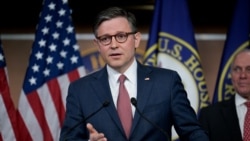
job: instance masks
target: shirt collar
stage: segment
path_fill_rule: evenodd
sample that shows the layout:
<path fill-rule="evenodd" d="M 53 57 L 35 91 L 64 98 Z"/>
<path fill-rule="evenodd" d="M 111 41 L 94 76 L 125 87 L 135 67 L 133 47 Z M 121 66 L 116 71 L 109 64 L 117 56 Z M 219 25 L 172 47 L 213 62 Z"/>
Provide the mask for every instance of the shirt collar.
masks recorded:
<path fill-rule="evenodd" d="M 133 62 L 131 65 L 124 73 L 124 74 L 131 83 L 136 83 L 137 69 L 137 63 L 135 58 Z M 114 69 L 112 68 L 108 65 L 107 66 L 107 70 L 109 78 L 110 79 L 114 80 L 118 80 L 118 79 L 121 74 Z"/>
<path fill-rule="evenodd" d="M 235 95 L 235 101 L 236 107 L 244 105 L 245 101 L 246 102 L 248 101 L 237 93 Z"/>

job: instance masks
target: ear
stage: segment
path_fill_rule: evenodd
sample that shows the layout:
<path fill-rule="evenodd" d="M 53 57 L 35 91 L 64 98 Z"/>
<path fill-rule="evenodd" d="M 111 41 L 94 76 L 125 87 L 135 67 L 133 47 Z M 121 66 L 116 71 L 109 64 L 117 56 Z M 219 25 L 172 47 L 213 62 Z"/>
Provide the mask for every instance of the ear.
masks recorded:
<path fill-rule="evenodd" d="M 135 48 L 138 48 L 140 44 L 141 38 L 141 34 L 142 33 L 138 32 L 134 35 L 135 39 Z"/>

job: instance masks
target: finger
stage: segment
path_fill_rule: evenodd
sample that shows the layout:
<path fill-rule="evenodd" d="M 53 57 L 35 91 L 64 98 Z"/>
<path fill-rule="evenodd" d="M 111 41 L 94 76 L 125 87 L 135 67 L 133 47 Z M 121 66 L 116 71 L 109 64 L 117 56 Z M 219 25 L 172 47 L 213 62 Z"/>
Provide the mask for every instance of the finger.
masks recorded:
<path fill-rule="evenodd" d="M 88 130 L 90 133 L 98 133 L 95 128 L 94 128 L 92 124 L 88 123 L 87 124 L 86 126 Z"/>
<path fill-rule="evenodd" d="M 100 133 L 95 135 L 89 138 L 92 139 L 95 141 L 107 141 L 107 139 L 104 135 L 103 133 Z"/>
<path fill-rule="evenodd" d="M 88 122 L 86 126 L 90 134 L 90 140 L 101 141 L 107 141 L 107 137 L 106 139 L 105 136 L 103 133 L 99 133 L 93 126 L 93 125 L 89 123 Z"/>

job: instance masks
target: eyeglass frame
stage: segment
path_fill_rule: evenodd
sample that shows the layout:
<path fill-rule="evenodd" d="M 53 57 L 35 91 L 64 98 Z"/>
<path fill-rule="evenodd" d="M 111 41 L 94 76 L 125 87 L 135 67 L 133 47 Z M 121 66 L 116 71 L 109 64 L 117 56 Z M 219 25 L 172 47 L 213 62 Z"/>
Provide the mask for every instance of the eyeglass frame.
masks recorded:
<path fill-rule="evenodd" d="M 250 67 L 249 66 L 245 68 L 240 67 L 238 66 L 234 66 L 236 67 L 232 67 L 232 73 L 237 74 L 242 74 L 243 73 L 250 74 Z"/>
<path fill-rule="evenodd" d="M 103 45 L 105 45 L 103 46 L 111 44 L 113 36 L 114 38 L 115 36 L 115 40 L 119 43 L 123 43 L 127 41 L 129 35 L 136 34 L 137 32 L 138 31 L 135 31 L 131 32 L 120 32 L 114 35 L 103 35 L 95 38 L 99 41 L 97 42 L 99 42 Z M 125 37 L 127 38 L 125 40 L 121 42 L 122 41 L 117 41 L 120 39 L 117 39 L 119 34 L 120 36 L 122 34 L 127 35 Z M 102 44 L 101 38 L 104 37 L 110 40 L 109 42 L 105 44 L 103 42 Z"/>

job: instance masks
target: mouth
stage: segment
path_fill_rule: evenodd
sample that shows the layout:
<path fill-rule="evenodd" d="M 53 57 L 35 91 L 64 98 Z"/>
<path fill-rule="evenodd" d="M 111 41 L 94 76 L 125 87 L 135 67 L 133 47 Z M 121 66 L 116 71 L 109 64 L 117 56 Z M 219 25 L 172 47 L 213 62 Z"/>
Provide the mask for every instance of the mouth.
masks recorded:
<path fill-rule="evenodd" d="M 123 54 L 120 53 L 113 53 L 109 55 L 109 56 L 114 58 L 119 57 Z"/>
<path fill-rule="evenodd" d="M 238 85 L 241 87 L 246 87 L 250 86 L 250 84 L 246 83 L 239 83 Z"/>

